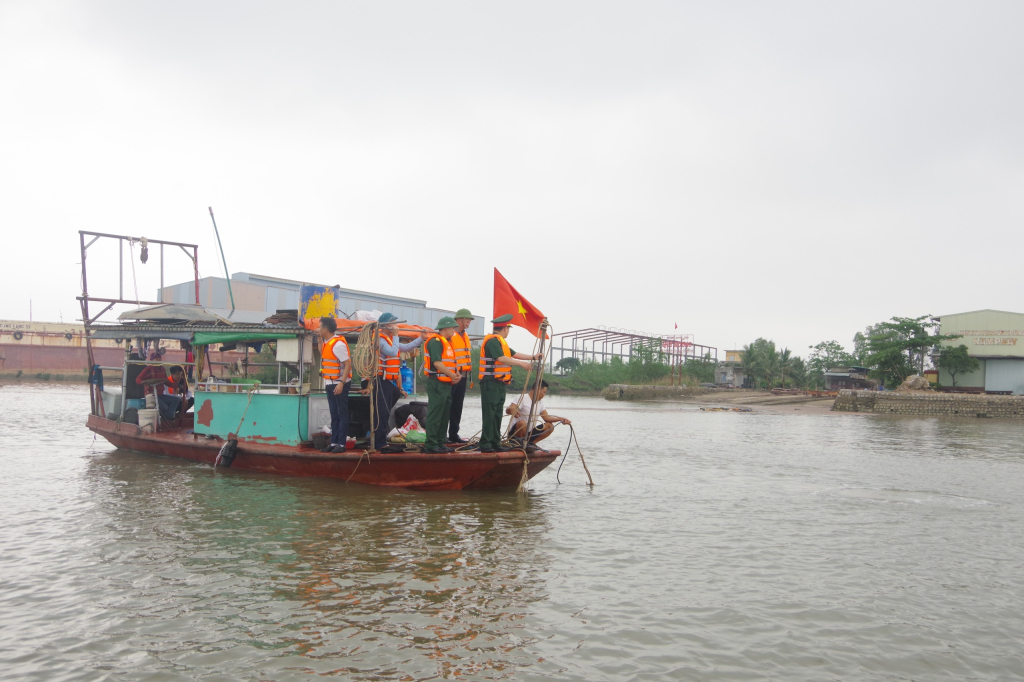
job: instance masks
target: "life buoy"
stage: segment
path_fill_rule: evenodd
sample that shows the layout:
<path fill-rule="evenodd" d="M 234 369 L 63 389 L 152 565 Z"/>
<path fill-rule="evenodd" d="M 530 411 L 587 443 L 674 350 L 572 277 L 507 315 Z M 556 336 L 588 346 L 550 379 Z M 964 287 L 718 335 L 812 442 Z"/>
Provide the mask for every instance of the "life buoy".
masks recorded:
<path fill-rule="evenodd" d="M 73 334 L 70 332 L 68 332 L 64 335 L 66 339 L 70 341 L 73 337 Z"/>
<path fill-rule="evenodd" d="M 23 337 L 23 333 L 20 331 L 14 331 L 13 336 L 14 340 L 20 341 Z"/>
<path fill-rule="evenodd" d="M 115 339 L 115 342 L 117 345 L 121 345 L 122 344 L 124 340 L 119 338 L 120 339 Z"/>

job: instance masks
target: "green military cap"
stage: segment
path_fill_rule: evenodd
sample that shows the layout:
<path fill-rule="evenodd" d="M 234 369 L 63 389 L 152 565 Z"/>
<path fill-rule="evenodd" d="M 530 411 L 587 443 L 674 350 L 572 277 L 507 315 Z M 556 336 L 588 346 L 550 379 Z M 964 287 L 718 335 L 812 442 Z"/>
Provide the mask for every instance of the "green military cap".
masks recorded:
<path fill-rule="evenodd" d="M 513 314 L 507 314 L 499 316 L 491 321 L 494 325 L 504 326 L 511 322 L 513 318 Z"/>
<path fill-rule="evenodd" d="M 437 324 L 436 330 L 440 331 L 446 328 L 451 328 L 458 327 L 458 324 L 453 317 L 445 316 L 440 319 Z"/>
<path fill-rule="evenodd" d="M 385 312 L 380 315 L 378 319 L 378 323 L 383 324 L 389 324 L 397 322 L 398 318 L 390 312 Z"/>
<path fill-rule="evenodd" d="M 455 319 L 464 318 L 471 319 L 475 319 L 471 312 L 466 308 L 462 308 L 457 311 L 454 316 Z"/>

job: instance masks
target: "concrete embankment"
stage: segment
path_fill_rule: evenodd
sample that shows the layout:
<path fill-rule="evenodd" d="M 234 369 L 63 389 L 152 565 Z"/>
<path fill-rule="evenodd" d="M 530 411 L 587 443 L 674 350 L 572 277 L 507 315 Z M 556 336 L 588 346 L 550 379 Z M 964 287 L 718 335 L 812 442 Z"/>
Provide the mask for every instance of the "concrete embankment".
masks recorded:
<path fill-rule="evenodd" d="M 1024 396 L 1006 396 L 941 393 L 927 391 L 917 392 L 886 392 L 863 390 L 841 390 L 833 406 L 833 411 L 884 414 L 951 416 L 981 418 L 995 418 L 1024 419 Z"/>
<path fill-rule="evenodd" d="M 701 387 L 690 387 L 643 385 L 633 385 L 611 384 L 602 392 L 606 400 L 640 401 L 659 400 L 678 400 L 707 394 L 711 390 Z"/>

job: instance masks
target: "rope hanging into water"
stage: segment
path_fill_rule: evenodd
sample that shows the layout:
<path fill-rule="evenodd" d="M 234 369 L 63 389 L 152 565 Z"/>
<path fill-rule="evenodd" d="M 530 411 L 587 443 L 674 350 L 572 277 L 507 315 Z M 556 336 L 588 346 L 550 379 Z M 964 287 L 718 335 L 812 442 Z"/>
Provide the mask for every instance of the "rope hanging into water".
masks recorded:
<path fill-rule="evenodd" d="M 560 463 L 556 472 L 556 482 L 560 484 L 560 471 L 567 457 L 569 450 L 575 441 L 576 446 L 580 459 L 588 478 L 590 486 L 594 486 L 594 482 L 587 466 L 572 425 L 570 423 L 570 438 Z"/>

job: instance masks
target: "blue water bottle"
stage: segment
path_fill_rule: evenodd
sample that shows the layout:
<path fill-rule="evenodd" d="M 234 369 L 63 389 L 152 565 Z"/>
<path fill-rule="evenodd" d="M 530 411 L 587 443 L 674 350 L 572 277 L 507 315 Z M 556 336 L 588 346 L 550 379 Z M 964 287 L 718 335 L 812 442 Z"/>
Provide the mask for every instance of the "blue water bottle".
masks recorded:
<path fill-rule="evenodd" d="M 402 360 L 400 372 L 401 377 L 402 387 L 406 393 L 410 394 L 414 393 L 413 370 L 408 367 L 406 361 Z"/>

